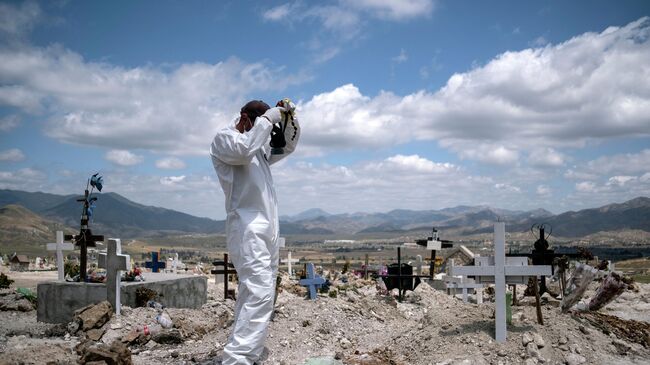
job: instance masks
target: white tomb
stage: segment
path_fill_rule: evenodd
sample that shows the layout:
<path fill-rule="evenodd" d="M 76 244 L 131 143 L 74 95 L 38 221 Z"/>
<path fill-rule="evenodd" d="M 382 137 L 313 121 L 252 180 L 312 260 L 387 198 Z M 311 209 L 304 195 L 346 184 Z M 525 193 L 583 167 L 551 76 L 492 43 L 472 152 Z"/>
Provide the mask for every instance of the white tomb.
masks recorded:
<path fill-rule="evenodd" d="M 65 281 L 64 268 L 64 262 L 63 251 L 69 251 L 74 249 L 74 245 L 72 243 L 68 243 L 64 242 L 64 236 L 63 231 L 56 231 L 56 243 L 47 243 L 46 247 L 48 251 L 56 251 L 58 278 L 59 281 Z"/>
<path fill-rule="evenodd" d="M 474 266 L 452 266 L 449 273 L 454 276 L 475 276 L 477 283 L 495 283 L 495 299 L 496 303 L 495 310 L 495 337 L 497 342 L 506 342 L 506 284 L 516 284 L 527 283 L 528 277 L 537 276 L 551 276 L 552 267 L 547 265 L 541 266 L 528 266 L 528 259 L 525 257 L 505 257 L 505 222 L 497 222 L 494 226 L 494 237 L 495 257 L 476 257 Z"/>

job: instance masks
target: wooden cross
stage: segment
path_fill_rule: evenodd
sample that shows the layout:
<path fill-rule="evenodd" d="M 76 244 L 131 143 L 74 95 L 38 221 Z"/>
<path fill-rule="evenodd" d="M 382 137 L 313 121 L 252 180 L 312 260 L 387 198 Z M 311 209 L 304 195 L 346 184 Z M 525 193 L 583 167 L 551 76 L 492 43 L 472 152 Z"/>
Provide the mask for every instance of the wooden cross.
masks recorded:
<path fill-rule="evenodd" d="M 65 250 L 67 251 L 75 249 L 73 244 L 64 242 L 64 235 L 62 231 L 56 231 L 56 243 L 47 243 L 46 247 L 48 251 L 56 251 L 57 262 L 58 280 L 63 281 L 65 280 L 64 269 L 64 262 L 63 251 Z"/>
<path fill-rule="evenodd" d="M 237 273 L 234 269 L 234 265 L 228 261 L 228 254 L 224 254 L 224 261 L 214 261 L 213 264 L 216 268 L 211 270 L 211 273 L 216 275 L 215 284 L 218 282 L 218 275 L 223 275 L 224 279 L 224 300 L 228 299 L 228 290 L 229 274 Z M 223 267 L 221 269 L 217 267 Z M 234 270 L 229 270 L 232 268 Z"/>
<path fill-rule="evenodd" d="M 495 257 L 477 257 L 475 260 L 475 266 L 452 266 L 449 273 L 454 276 L 475 276 L 477 283 L 495 282 L 495 299 L 496 303 L 495 314 L 495 337 L 497 342 L 506 342 L 506 283 L 523 283 L 530 276 L 551 275 L 551 266 L 528 266 L 528 259 L 525 257 L 508 257 L 506 261 L 505 250 L 505 222 L 497 222 L 494 226 L 494 237 Z"/>
<path fill-rule="evenodd" d="M 152 269 L 152 272 L 157 273 L 158 273 L 160 269 L 162 269 L 166 268 L 166 263 L 163 261 L 159 261 L 159 252 L 152 252 L 150 253 L 152 258 L 151 262 L 145 262 L 145 267 L 148 268 Z"/>
<path fill-rule="evenodd" d="M 130 256 L 121 253 L 121 243 L 120 239 L 110 238 L 108 241 L 107 253 L 100 253 L 98 260 L 98 267 L 106 269 L 107 273 L 106 277 L 107 299 L 114 307 L 116 315 L 120 315 L 121 307 L 120 289 L 121 279 L 121 271 L 126 271 L 130 270 Z"/>
<path fill-rule="evenodd" d="M 325 282 L 325 279 L 315 274 L 315 272 L 313 263 L 307 263 L 306 269 L 307 273 L 306 278 L 300 280 L 300 285 L 308 287 L 310 299 L 315 300 L 317 296 L 316 288 L 320 288 Z"/>
<path fill-rule="evenodd" d="M 292 264 L 297 263 L 299 263 L 299 259 L 292 259 L 292 253 L 290 250 L 287 255 L 287 259 L 285 259 L 281 260 L 281 263 L 285 263 L 287 264 L 288 272 L 289 276 L 293 276 L 292 265 Z"/>

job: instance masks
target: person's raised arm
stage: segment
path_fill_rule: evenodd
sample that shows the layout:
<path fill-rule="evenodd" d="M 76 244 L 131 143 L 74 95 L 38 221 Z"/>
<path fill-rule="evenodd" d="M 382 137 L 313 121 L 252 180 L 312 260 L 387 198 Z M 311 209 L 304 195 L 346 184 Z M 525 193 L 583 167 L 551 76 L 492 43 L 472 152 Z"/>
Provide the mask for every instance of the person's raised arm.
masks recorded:
<path fill-rule="evenodd" d="M 232 165 L 240 165 L 249 164 L 257 151 L 264 146 L 269 137 L 272 126 L 269 120 L 265 117 L 258 117 L 255 121 L 254 125 L 249 131 L 241 133 L 231 129 L 224 129 L 218 132 L 212 143 L 211 150 L 211 155 L 223 162 Z"/>
<path fill-rule="evenodd" d="M 273 164 L 281 160 L 290 154 L 295 151 L 300 135 L 301 130 L 299 122 L 297 118 L 294 118 L 292 122 L 287 123 L 287 126 L 284 132 L 284 135 L 286 143 L 283 154 L 269 154 L 268 157 L 269 164 Z"/>

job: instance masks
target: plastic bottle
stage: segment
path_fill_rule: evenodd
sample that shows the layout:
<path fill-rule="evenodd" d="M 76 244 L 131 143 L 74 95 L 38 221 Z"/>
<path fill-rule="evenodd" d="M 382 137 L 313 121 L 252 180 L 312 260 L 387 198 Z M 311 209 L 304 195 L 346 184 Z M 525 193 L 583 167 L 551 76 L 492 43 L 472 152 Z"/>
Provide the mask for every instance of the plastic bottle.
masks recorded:
<path fill-rule="evenodd" d="M 156 316 L 156 321 L 164 328 L 170 328 L 174 325 L 171 319 L 167 313 L 163 311 L 164 312 L 162 312 Z"/>

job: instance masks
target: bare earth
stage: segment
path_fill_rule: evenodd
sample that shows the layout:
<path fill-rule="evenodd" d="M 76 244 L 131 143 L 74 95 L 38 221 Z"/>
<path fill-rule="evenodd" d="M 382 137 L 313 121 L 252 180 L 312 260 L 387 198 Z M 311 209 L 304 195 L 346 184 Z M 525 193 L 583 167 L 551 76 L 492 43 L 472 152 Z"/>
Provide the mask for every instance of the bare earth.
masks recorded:
<path fill-rule="evenodd" d="M 498 345 L 493 339 L 494 304 L 487 295 L 485 303 L 480 305 L 463 302 L 423 283 L 400 304 L 394 298 L 377 295 L 375 282 L 353 279 L 346 291 L 339 291 L 337 299 L 321 295 L 315 302 L 304 298 L 305 290 L 285 275 L 266 345 L 270 353 L 263 364 L 318 364 L 313 358 L 322 358 L 321 364 L 593 364 L 650 364 L 650 350 L 637 341 L 604 333 L 584 319 L 571 314 L 562 314 L 553 302 L 543 306 L 544 326 L 536 323 L 535 306 L 523 305 L 513 307 L 513 323 L 508 329 L 508 341 Z M 222 350 L 231 329 L 234 301 L 222 299 L 222 286 L 210 281 L 208 303 L 198 310 L 182 309 L 167 309 L 169 315 L 183 338 L 183 343 L 175 345 L 160 344 L 153 341 L 130 345 L 133 364 L 213 364 Z M 55 326 L 36 322 L 36 312 L 0 311 L 0 364 L 68 364 L 77 362 L 78 356 L 73 349 L 80 339 L 71 336 Z M 647 323 L 650 304 L 650 284 L 640 284 L 638 292 L 628 291 L 600 312 Z M 150 308 L 125 308 L 121 317 L 114 317 L 102 328 L 106 330 L 100 341 L 108 343 L 121 338 L 142 325 L 153 323 L 157 310 Z M 24 284 L 44 279 L 33 273 L 11 274 L 11 278 Z M 528 348 L 521 341 L 526 337 L 538 337 Z M 594 293 L 592 289 L 586 294 L 587 298 Z M 333 288 L 343 283 L 335 281 Z"/>

